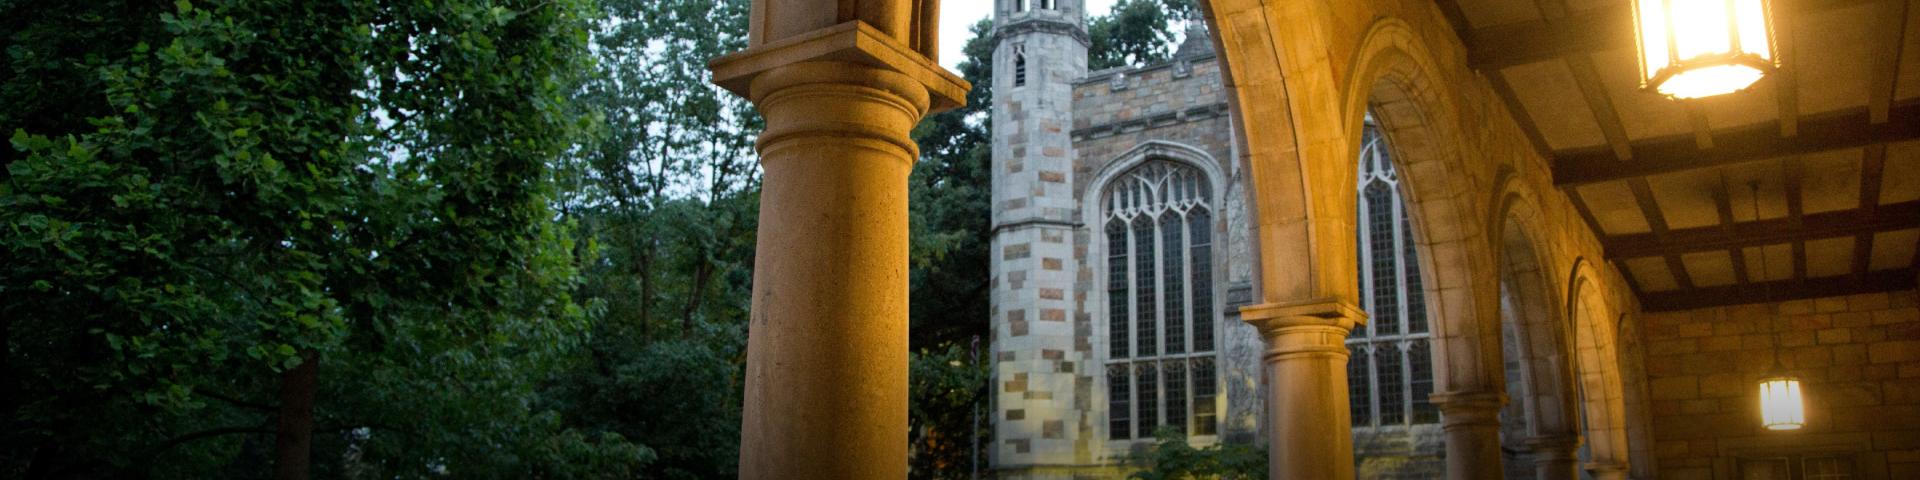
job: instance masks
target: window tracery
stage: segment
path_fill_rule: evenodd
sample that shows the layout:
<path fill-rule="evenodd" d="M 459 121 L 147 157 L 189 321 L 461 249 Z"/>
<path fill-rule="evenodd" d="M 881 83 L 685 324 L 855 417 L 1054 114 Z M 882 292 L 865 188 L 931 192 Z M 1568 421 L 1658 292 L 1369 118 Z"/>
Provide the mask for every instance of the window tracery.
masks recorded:
<path fill-rule="evenodd" d="M 1107 302 L 1109 437 L 1118 440 L 1151 438 L 1155 428 L 1165 426 L 1192 435 L 1216 435 L 1218 385 L 1213 351 L 1215 334 L 1211 194 L 1211 183 L 1198 168 L 1167 160 L 1151 159 L 1124 172 L 1102 192 Z"/>
<path fill-rule="evenodd" d="M 1348 368 L 1350 403 L 1353 425 L 1361 428 L 1438 422 L 1439 411 L 1429 400 L 1433 387 L 1430 333 L 1418 260 L 1405 204 L 1384 136 L 1370 123 L 1365 126 L 1359 164 L 1358 235 L 1360 296 L 1370 324 L 1355 328 L 1347 340 L 1350 356 Z"/>

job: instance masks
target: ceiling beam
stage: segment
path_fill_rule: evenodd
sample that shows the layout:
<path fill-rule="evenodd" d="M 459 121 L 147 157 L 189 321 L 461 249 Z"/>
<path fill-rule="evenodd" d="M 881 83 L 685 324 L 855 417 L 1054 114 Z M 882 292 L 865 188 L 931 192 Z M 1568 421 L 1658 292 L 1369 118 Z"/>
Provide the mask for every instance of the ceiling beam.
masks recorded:
<path fill-rule="evenodd" d="M 1718 218 L 1718 227 L 1730 234 L 1734 233 L 1733 226 L 1737 223 L 1733 215 L 1729 189 L 1725 174 L 1716 175 L 1717 180 L 1713 186 L 1711 193 L 1716 206 Z M 1727 249 L 1735 275 L 1735 281 L 1739 284 L 1744 284 L 1752 281 L 1743 253 L 1743 249 L 1736 247 Z"/>
<path fill-rule="evenodd" d="M 1687 253 L 1753 247 L 1826 238 L 1920 228 L 1920 200 L 1879 206 L 1877 213 L 1870 216 L 1859 210 L 1851 210 L 1803 215 L 1801 226 L 1795 227 L 1788 218 L 1739 223 L 1732 227 L 1710 226 L 1671 230 L 1662 239 L 1651 233 L 1611 236 L 1602 240 L 1607 259 L 1621 259 L 1675 255 Z"/>
<path fill-rule="evenodd" d="M 1687 113 L 1697 149 L 1708 150 L 1714 148 L 1714 143 L 1711 123 L 1703 107 L 1696 101 L 1682 102 Z"/>
<path fill-rule="evenodd" d="M 1585 56 L 1573 56 L 1566 59 L 1567 64 L 1587 104 L 1594 119 L 1600 128 L 1615 159 L 1622 161 L 1633 159 L 1634 153 L 1630 140 L 1614 105 L 1591 59 Z"/>
<path fill-rule="evenodd" d="M 1883 144 L 1871 146 L 1863 149 L 1859 206 L 1862 215 L 1869 217 L 1877 217 L 1886 157 L 1887 146 Z M 1852 271 L 1855 276 L 1865 275 L 1869 272 L 1872 250 L 1874 246 L 1874 235 L 1870 233 L 1856 234 Z"/>
<path fill-rule="evenodd" d="M 1897 78 L 1910 6 L 1908 1 L 1900 1 L 1888 7 L 1892 11 L 1882 15 L 1877 15 L 1867 28 L 1872 29 L 1872 58 L 1885 59 L 1876 63 L 1869 75 L 1869 91 L 1868 106 L 1872 123 L 1881 123 L 1887 120 L 1897 85 Z"/>
<path fill-rule="evenodd" d="M 1607 50 L 1635 47 L 1633 20 L 1628 5 L 1598 8 L 1572 14 L 1560 19 L 1535 21 L 1471 29 L 1462 38 L 1467 47 L 1469 64 L 1475 69 L 1490 70 Z M 1775 15 L 1803 15 L 1887 0 L 1801 0 L 1774 2 Z"/>
<path fill-rule="evenodd" d="M 1797 229 L 1805 229 L 1805 220 L 1803 194 L 1804 163 L 1798 155 L 1787 158 L 1783 163 L 1784 184 L 1783 188 L 1788 210 L 1788 228 Z M 1807 270 L 1806 237 L 1794 239 L 1791 245 L 1793 268 L 1793 278 L 1798 281 L 1808 278 Z"/>
<path fill-rule="evenodd" d="M 1536 152 L 1542 158 L 1551 158 L 1552 150 L 1546 142 L 1543 135 L 1527 110 L 1519 101 L 1515 92 L 1503 73 L 1497 72 L 1491 72 L 1486 75 L 1493 89 L 1502 100 L 1508 112 L 1514 119 Z"/>
<path fill-rule="evenodd" d="M 1839 277 L 1763 282 L 1746 285 L 1735 285 L 1646 293 L 1641 296 L 1643 308 L 1648 311 L 1662 312 L 1719 306 L 1770 302 L 1915 289 L 1916 283 L 1915 270 L 1910 269 L 1877 271 L 1863 276 Z"/>
<path fill-rule="evenodd" d="M 1631 161 L 1620 161 L 1618 148 L 1612 146 L 1554 153 L 1552 172 L 1556 186 L 1567 187 L 1710 167 L 1721 166 L 1893 142 L 1920 139 L 1920 102 L 1904 102 L 1891 108 L 1889 119 L 1886 123 L 1871 123 L 1868 109 L 1860 108 L 1801 117 L 1796 137 L 1782 137 L 1776 122 L 1765 122 L 1720 130 L 1712 134 L 1717 148 L 1700 150 L 1692 133 L 1645 140 L 1631 144 Z"/>

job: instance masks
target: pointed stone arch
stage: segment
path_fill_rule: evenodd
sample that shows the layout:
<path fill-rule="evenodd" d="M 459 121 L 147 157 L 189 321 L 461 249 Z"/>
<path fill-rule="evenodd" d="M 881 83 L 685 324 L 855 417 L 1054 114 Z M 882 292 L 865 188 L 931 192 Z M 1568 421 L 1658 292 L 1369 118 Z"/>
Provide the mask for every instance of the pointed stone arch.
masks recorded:
<path fill-rule="evenodd" d="M 1568 278 L 1568 313 L 1576 389 L 1583 441 L 1589 459 L 1584 469 L 1611 472 L 1623 471 L 1630 463 L 1628 446 L 1625 390 L 1621 376 L 1616 319 L 1620 317 L 1600 281 L 1598 268 L 1583 258 L 1577 260 Z"/>
<path fill-rule="evenodd" d="M 1560 278 L 1551 274 L 1556 264 L 1553 247 L 1541 235 L 1544 219 L 1532 192 L 1522 187 L 1511 170 L 1501 171 L 1492 202 L 1495 214 L 1488 233 L 1493 238 L 1501 291 L 1500 300 L 1503 354 L 1513 354 L 1518 378 L 1507 378 L 1510 403 L 1503 412 L 1518 418 L 1503 418 L 1501 447 L 1514 459 L 1530 461 L 1530 465 L 1512 465 L 1509 469 L 1531 470 L 1536 478 L 1573 478 L 1580 425 L 1573 383 L 1572 352 L 1568 344 L 1568 331 Z M 1508 422 L 1522 422 L 1518 429 Z"/>

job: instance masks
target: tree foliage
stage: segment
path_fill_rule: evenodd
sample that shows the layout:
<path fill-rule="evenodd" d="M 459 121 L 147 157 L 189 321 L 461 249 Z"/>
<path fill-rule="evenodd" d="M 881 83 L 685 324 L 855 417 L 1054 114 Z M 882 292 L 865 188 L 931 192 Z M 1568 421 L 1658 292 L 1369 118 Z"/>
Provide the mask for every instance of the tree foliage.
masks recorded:
<path fill-rule="evenodd" d="M 1131 460 L 1143 469 L 1127 477 L 1134 480 L 1196 480 L 1207 479 L 1230 480 L 1251 480 L 1267 478 L 1268 469 L 1267 452 L 1255 446 L 1240 444 L 1217 444 L 1200 448 L 1191 447 L 1184 434 L 1169 427 L 1162 427 L 1155 432 L 1156 443 L 1149 449 L 1134 455 Z"/>
<path fill-rule="evenodd" d="M 553 221 L 551 160 L 573 144 L 582 125 L 568 114 L 566 91 L 584 64 L 586 1 L 441 0 L 434 2 L 245 0 L 5 2 L 7 75 L 0 86 L 1 124 L 13 127 L 0 199 L 1 242 L 9 408 L 0 468 L 9 477 L 207 477 L 259 475 L 269 463 L 284 371 L 314 361 L 313 468 L 322 476 L 615 476 L 654 455 L 618 437 L 567 430 L 549 411 L 535 410 L 536 386 L 585 327 L 583 312 L 569 296 L 576 281 L 569 223 Z"/>
<path fill-rule="evenodd" d="M 1197 7 L 1191 0 L 1118 0 L 1108 14 L 1088 19 L 1089 49 L 1089 69 L 1096 70 L 1125 66 L 1139 66 L 1169 60 L 1176 37 L 1174 27 L 1182 23 L 1201 21 Z"/>
<path fill-rule="evenodd" d="M 9 139 L 0 181 L 0 333 L 5 343 L 0 475 L 9 478 L 246 478 L 271 472 L 288 416 L 310 426 L 312 472 L 322 478 L 721 478 L 735 476 L 760 175 L 752 147 L 762 122 L 748 103 L 711 85 L 706 61 L 745 47 L 750 0 L 176 0 L 0 0 L 0 126 Z M 923 152 L 910 178 L 913 476 L 956 479 L 969 471 L 973 444 L 992 437 L 974 415 L 986 405 L 990 179 L 991 23 L 973 25 L 960 72 L 975 85 L 964 108 L 931 116 L 913 133 Z M 1192 15 L 1158 10 L 1185 0 L 1124 0 L 1113 14 L 1093 21 L 1095 67 L 1164 59 L 1169 25 Z M 311 414 L 285 407 L 311 400 Z"/>

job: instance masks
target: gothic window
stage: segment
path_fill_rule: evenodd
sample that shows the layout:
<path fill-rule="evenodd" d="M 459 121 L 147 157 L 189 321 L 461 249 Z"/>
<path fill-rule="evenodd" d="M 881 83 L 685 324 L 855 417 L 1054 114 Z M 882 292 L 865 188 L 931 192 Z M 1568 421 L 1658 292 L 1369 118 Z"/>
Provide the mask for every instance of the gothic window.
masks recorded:
<path fill-rule="evenodd" d="M 1027 2 L 1029 0 L 1013 0 L 1013 12 L 1021 12 L 1025 11 Z"/>
<path fill-rule="evenodd" d="M 1368 326 L 1354 329 L 1347 342 L 1351 356 L 1348 365 L 1350 402 L 1354 427 L 1370 427 L 1430 423 L 1438 422 L 1438 409 L 1428 401 L 1433 389 L 1430 333 L 1419 268 L 1406 208 L 1384 138 L 1371 122 L 1365 126 L 1358 179 L 1358 212 L 1359 282 L 1361 299 L 1370 319 Z"/>
<path fill-rule="evenodd" d="M 1026 85 L 1027 71 L 1027 61 L 1024 54 L 1024 46 L 1016 46 L 1014 57 L 1014 87 L 1020 87 Z"/>
<path fill-rule="evenodd" d="M 1051 10 L 1056 8 L 1056 0 L 1039 0 L 1039 7 L 1037 8 Z"/>
<path fill-rule="evenodd" d="M 1119 176 L 1103 193 L 1106 289 L 1107 297 L 1109 434 L 1115 440 L 1151 438 L 1156 428 L 1165 427 L 1195 435 L 1214 435 L 1217 431 L 1217 380 L 1213 355 L 1215 334 L 1211 197 L 1209 181 L 1198 168 L 1156 158 L 1134 167 Z"/>

